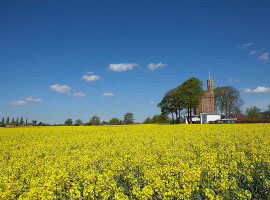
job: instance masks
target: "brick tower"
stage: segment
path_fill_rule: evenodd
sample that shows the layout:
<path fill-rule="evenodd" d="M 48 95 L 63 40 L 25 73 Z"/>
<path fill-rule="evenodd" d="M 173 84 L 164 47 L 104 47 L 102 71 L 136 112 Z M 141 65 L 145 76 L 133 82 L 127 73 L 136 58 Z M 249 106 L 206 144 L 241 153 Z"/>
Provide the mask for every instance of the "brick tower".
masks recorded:
<path fill-rule="evenodd" d="M 213 80 L 210 75 L 210 71 L 209 73 L 209 79 L 207 81 L 207 90 L 203 92 L 205 93 L 204 94 L 201 100 L 200 104 L 196 110 L 196 115 L 199 115 L 201 113 L 211 113 L 215 112 L 214 99 L 214 91 Z"/>

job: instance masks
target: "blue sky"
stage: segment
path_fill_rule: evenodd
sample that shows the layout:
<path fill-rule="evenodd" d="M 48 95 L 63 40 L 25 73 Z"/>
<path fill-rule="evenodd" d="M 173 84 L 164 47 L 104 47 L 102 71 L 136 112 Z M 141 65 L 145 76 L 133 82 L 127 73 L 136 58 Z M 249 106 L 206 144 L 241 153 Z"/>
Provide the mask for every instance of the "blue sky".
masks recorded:
<path fill-rule="evenodd" d="M 136 122 L 141 122 L 148 116 L 152 117 L 161 111 L 155 106 L 162 98 L 165 92 L 179 85 L 187 79 L 194 76 L 203 81 L 205 90 L 210 68 L 215 87 L 231 85 L 239 90 L 245 102 L 243 109 L 255 105 L 264 110 L 270 102 L 270 66 L 269 62 L 270 42 L 270 1 L 130 1 L 1 1 L 0 10 L 0 84 L 2 89 L 0 95 L 0 117 L 26 117 L 49 123 L 62 123 L 68 118 L 75 120 L 79 118 L 86 122 L 94 115 L 100 116 L 101 120 L 108 120 L 113 117 L 117 117 L 121 119 L 126 112 L 134 112 Z"/>

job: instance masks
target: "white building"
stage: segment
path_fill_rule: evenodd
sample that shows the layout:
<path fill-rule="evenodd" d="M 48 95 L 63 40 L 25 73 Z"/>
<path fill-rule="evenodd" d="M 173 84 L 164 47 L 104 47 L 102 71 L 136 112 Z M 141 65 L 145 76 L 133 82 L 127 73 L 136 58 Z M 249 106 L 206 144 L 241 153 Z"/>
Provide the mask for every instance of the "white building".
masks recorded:
<path fill-rule="evenodd" d="M 200 124 L 209 123 L 211 121 L 215 121 L 221 119 L 221 115 L 223 114 L 220 113 L 200 113 L 200 115 L 193 115 L 191 118 L 192 124 Z M 188 124 L 187 116 L 185 116 L 185 124 Z"/>

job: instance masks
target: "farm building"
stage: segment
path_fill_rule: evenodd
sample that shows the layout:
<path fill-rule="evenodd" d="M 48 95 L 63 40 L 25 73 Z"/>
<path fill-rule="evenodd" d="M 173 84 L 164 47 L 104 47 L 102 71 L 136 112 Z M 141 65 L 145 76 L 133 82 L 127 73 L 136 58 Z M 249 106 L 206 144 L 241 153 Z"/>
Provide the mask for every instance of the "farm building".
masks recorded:
<path fill-rule="evenodd" d="M 225 119 L 232 119 L 237 120 L 246 119 L 246 116 L 240 113 L 230 113 L 223 118 Z"/>
<path fill-rule="evenodd" d="M 221 113 L 217 113 L 213 112 L 214 113 L 201 113 L 198 115 L 193 115 L 191 119 L 192 120 L 192 124 L 204 124 L 218 120 L 220 120 L 222 115 Z M 188 124 L 187 117 L 185 117 L 185 123 Z"/>

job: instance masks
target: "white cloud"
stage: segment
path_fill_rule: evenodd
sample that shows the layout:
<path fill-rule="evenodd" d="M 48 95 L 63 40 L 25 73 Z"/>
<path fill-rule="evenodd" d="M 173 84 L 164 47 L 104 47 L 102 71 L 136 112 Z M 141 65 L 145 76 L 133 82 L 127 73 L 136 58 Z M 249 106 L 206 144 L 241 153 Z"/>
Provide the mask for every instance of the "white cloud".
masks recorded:
<path fill-rule="evenodd" d="M 249 55 L 253 55 L 257 53 L 257 51 L 254 51 L 254 50 L 250 52 Z"/>
<path fill-rule="evenodd" d="M 238 47 L 241 49 L 246 49 L 248 47 L 253 45 L 253 43 L 252 42 L 245 44 L 244 44 Z"/>
<path fill-rule="evenodd" d="M 235 79 L 230 78 L 229 81 L 229 83 L 235 83 L 240 81 L 240 79 L 239 78 Z"/>
<path fill-rule="evenodd" d="M 73 96 L 81 98 L 84 97 L 88 96 L 87 95 L 81 92 L 76 92 L 78 93 L 74 93 Z"/>
<path fill-rule="evenodd" d="M 253 90 L 249 88 L 245 89 L 245 91 L 243 92 L 250 93 L 261 93 L 270 92 L 270 88 L 258 86 L 257 88 L 253 89 Z"/>
<path fill-rule="evenodd" d="M 260 60 L 267 61 L 269 58 L 269 54 L 270 53 L 266 52 L 264 53 L 260 56 L 258 56 L 259 61 Z"/>
<path fill-rule="evenodd" d="M 155 103 L 152 101 L 148 103 L 153 104 Z"/>
<path fill-rule="evenodd" d="M 27 102 L 25 101 L 15 101 L 8 104 L 11 106 L 23 106 L 27 104 Z"/>
<path fill-rule="evenodd" d="M 52 85 L 51 84 L 50 89 L 56 92 L 63 93 L 65 93 L 72 89 L 71 87 L 67 85 L 63 85 L 55 84 L 56 85 Z"/>
<path fill-rule="evenodd" d="M 31 102 L 39 102 L 43 100 L 40 98 L 34 98 L 31 96 L 27 97 L 25 97 L 24 100 Z"/>
<path fill-rule="evenodd" d="M 110 64 L 108 68 L 110 71 L 119 72 L 121 72 L 129 70 L 133 70 L 134 66 L 135 67 L 139 65 L 135 63 L 122 63 L 118 64 Z"/>
<path fill-rule="evenodd" d="M 85 80 L 87 82 L 92 82 L 96 81 L 100 79 L 100 77 L 96 75 L 84 75 L 82 78 L 82 80 Z"/>
<path fill-rule="evenodd" d="M 105 97 L 113 97 L 115 95 L 112 93 L 103 93 L 102 96 Z"/>
<path fill-rule="evenodd" d="M 147 66 L 148 68 L 149 69 L 153 71 L 159 68 L 161 68 L 167 66 L 167 64 L 163 64 L 160 62 L 156 64 L 155 63 L 151 63 Z"/>

